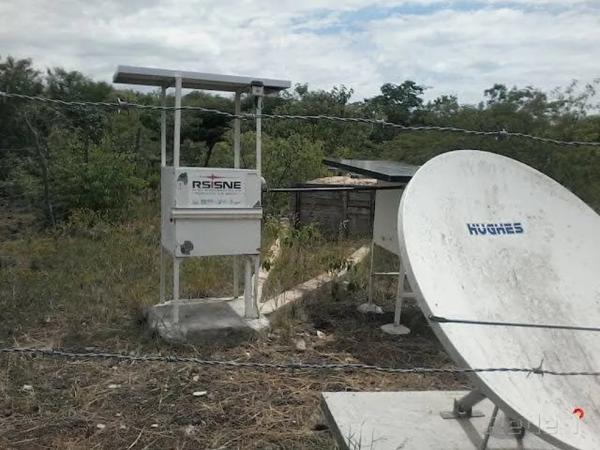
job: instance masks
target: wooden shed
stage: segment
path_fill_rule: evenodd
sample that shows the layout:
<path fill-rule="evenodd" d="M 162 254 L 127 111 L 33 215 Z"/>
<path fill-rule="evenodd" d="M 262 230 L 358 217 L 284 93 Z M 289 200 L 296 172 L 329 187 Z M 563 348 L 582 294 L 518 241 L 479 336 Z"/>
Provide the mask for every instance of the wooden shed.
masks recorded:
<path fill-rule="evenodd" d="M 345 236 L 366 237 L 371 235 L 373 226 L 375 197 L 376 190 L 323 190 L 321 191 L 303 191 L 295 192 L 294 203 L 295 220 L 298 225 L 316 224 L 322 233 L 327 236 L 332 237 L 341 235 Z M 296 187 L 311 188 L 375 187 L 377 180 L 369 178 L 355 178 L 347 176 L 332 176 L 317 179 L 296 185 Z"/>

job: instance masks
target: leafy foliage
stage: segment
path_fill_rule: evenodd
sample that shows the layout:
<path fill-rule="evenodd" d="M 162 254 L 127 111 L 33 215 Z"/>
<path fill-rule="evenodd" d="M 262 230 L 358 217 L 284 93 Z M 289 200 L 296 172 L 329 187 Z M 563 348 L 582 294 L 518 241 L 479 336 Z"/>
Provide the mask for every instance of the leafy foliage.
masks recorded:
<path fill-rule="evenodd" d="M 27 200 L 43 214 L 46 224 L 54 225 L 82 208 L 114 215 L 127 208 L 130 198 L 156 193 L 159 182 L 160 148 L 160 113 L 138 110 L 118 111 L 87 108 L 57 107 L 11 100 L 0 103 L 0 198 L 15 202 Z M 481 130 L 506 130 L 565 140 L 600 140 L 600 104 L 595 95 L 600 79 L 585 85 L 577 82 L 546 93 L 534 87 L 510 87 L 498 83 L 483 92 L 482 101 L 476 105 L 461 104 L 455 96 L 442 96 L 426 102 L 424 98 L 426 88 L 411 79 L 398 83 L 385 83 L 374 97 L 352 102 L 353 91 L 343 85 L 329 90 L 312 90 L 304 83 L 277 97 L 265 97 L 264 113 L 372 118 L 407 125 L 439 125 Z M 289 186 L 323 174 L 321 159 L 326 156 L 400 160 L 419 165 L 441 152 L 464 148 L 475 148 L 507 155 L 540 169 L 574 191 L 593 207 L 600 210 L 600 151 L 593 148 L 565 148 L 512 138 L 499 140 L 494 138 L 434 132 L 407 132 L 371 124 L 343 123 L 320 120 L 280 120 L 264 119 L 263 124 L 263 173 L 269 187 Z M 31 60 L 19 60 L 9 57 L 0 61 L 0 90 L 72 100 L 114 101 L 118 98 L 144 104 L 159 104 L 159 92 L 117 91 L 109 84 L 93 81 L 79 72 L 56 68 L 43 72 L 34 68 Z M 230 168 L 233 164 L 233 122 L 226 117 L 203 112 L 187 111 L 182 114 L 182 164 Z M 184 97 L 182 103 L 233 112 L 233 98 L 192 91 Z M 253 121 L 242 121 L 242 167 L 253 167 L 255 140 Z M 269 211 L 274 214 L 286 207 L 284 196 L 267 200 Z M 172 150 L 172 114 L 167 114 L 167 152 L 169 163 Z M 242 100 L 242 110 L 252 111 L 254 101 L 249 97 Z M 166 105 L 174 105 L 173 96 L 167 96 Z"/>

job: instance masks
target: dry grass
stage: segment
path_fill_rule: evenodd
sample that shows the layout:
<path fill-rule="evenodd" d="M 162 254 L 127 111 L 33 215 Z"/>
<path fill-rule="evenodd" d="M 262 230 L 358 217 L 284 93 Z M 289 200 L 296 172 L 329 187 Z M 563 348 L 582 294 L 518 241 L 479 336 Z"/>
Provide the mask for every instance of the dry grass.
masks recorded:
<path fill-rule="evenodd" d="M 465 379 L 448 375 L 397 375 L 368 372 L 255 371 L 246 369 L 227 370 L 189 365 L 57 360 L 9 355 L 0 359 L 0 414 L 3 418 L 0 434 L 0 445 L 9 448 L 133 448 L 332 448 L 334 444 L 329 432 L 313 420 L 321 391 L 364 391 L 450 389 L 465 387 Z M 415 308 L 406 313 L 416 326 L 415 333 L 407 337 L 388 337 L 379 332 L 378 325 L 390 321 L 391 315 L 368 319 L 354 312 L 355 301 L 338 302 L 321 298 L 290 311 L 283 328 L 276 326 L 269 336 L 231 348 L 178 348 L 178 353 L 223 359 L 283 362 L 290 360 L 356 362 L 404 367 L 417 366 L 447 366 L 450 362 L 428 331 Z M 308 350 L 298 351 L 294 342 L 300 338 L 306 342 Z M 207 396 L 193 397 L 193 391 L 207 391 Z M 26 383 L 33 386 L 32 393 L 21 390 Z M 325 338 L 317 338 L 317 330 L 325 333 Z M 96 427 L 99 423 L 107 426 L 102 431 Z"/>
<path fill-rule="evenodd" d="M 0 447 L 25 449 L 58 448 L 77 449 L 100 448 L 265 448 L 280 449 L 331 448 L 335 445 L 327 428 L 313 419 L 322 391 L 341 391 L 462 388 L 466 380 L 448 375 L 398 375 L 375 373 L 235 370 L 182 364 L 79 361 L 2 354 L 0 358 Z M 0 253 L 3 257 L 0 276 L 0 345 L 49 345 L 80 349 L 86 347 L 122 351 L 174 353 L 212 358 L 272 362 L 304 361 L 311 362 L 359 362 L 400 367 L 450 365 L 449 360 L 429 331 L 419 310 L 412 306 L 404 317 L 415 332 L 409 336 L 389 337 L 380 332 L 379 325 L 392 321 L 392 313 L 377 317 L 365 317 L 356 312 L 355 306 L 364 299 L 365 265 L 352 269 L 348 289 L 333 289 L 280 312 L 270 334 L 236 346 L 171 347 L 146 334 L 139 312 L 142 305 L 156 302 L 158 273 L 157 224 L 143 215 L 127 224 L 73 224 L 59 235 L 23 236 L 0 244 Z M 207 263 L 193 262 L 183 270 L 188 295 L 215 294 L 228 289 L 228 260 L 217 259 Z M 306 262 L 315 262 L 318 271 L 327 270 L 327 265 L 338 260 L 346 243 L 333 244 L 319 255 L 320 246 L 301 247 L 293 243 L 290 248 Z M 284 258 L 279 268 L 281 284 L 303 281 L 288 276 L 292 267 L 298 267 L 296 258 Z M 307 350 L 297 350 L 296 342 L 303 339 Z M 193 396 L 194 391 L 207 391 L 206 396 Z M 296 271 L 296 277 L 306 277 L 308 272 Z"/>

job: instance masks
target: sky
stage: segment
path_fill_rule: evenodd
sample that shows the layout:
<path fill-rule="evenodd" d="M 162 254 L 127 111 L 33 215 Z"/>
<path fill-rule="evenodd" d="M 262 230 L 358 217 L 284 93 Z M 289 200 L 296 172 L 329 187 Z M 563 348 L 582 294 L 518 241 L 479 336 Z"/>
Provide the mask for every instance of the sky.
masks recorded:
<path fill-rule="evenodd" d="M 547 90 L 566 85 L 573 79 L 588 82 L 600 77 L 600 0 L 402 0 L 398 1 L 384 0 L 289 0 L 267 1 L 233 0 L 200 1 L 184 0 L 0 0 L 0 57 L 32 58 L 38 68 L 61 66 L 70 70 L 77 70 L 97 80 L 110 81 L 118 64 L 286 79 L 299 83 L 308 83 L 311 89 L 330 89 L 335 85 L 344 85 L 355 90 L 354 101 L 376 95 L 384 82 L 399 83 L 409 78 L 426 87 L 427 99 L 443 95 L 456 95 L 463 103 L 476 103 L 482 99 L 483 91 L 496 83 L 522 87 L 534 86 Z"/>

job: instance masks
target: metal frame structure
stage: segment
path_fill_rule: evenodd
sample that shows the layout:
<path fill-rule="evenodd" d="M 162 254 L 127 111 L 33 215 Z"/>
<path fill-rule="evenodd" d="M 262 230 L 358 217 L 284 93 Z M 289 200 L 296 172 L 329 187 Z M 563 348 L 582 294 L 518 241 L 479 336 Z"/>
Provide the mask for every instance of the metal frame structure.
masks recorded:
<path fill-rule="evenodd" d="M 323 162 L 327 167 L 377 179 L 375 207 L 375 216 L 372 236 L 367 295 L 367 301 L 358 307 L 359 311 L 365 313 L 373 312 L 378 313 L 382 312 L 381 308 L 374 302 L 375 279 L 382 277 L 398 277 L 395 304 L 395 315 L 393 323 L 383 325 L 381 328 L 385 333 L 398 335 L 407 334 L 411 331 L 400 323 L 402 306 L 405 299 L 414 298 L 412 291 L 406 289 L 407 277 L 401 261 L 397 272 L 376 272 L 374 266 L 376 248 L 382 248 L 400 257 L 399 246 L 396 229 L 397 211 L 402 189 L 410 180 L 418 167 L 393 161 L 335 159 L 324 159 Z M 386 236 L 379 235 L 385 229 Z"/>
<path fill-rule="evenodd" d="M 161 105 L 166 107 L 166 94 L 168 88 L 175 87 L 175 99 L 173 141 L 173 168 L 180 168 L 181 124 L 181 113 L 182 89 L 186 88 L 228 92 L 234 92 L 234 111 L 237 116 L 241 113 L 241 94 L 251 95 L 255 99 L 256 131 L 256 173 L 261 179 L 262 129 L 262 119 L 263 95 L 275 95 L 282 90 L 291 87 L 290 81 L 250 77 L 246 77 L 128 66 L 118 66 L 112 81 L 119 83 L 161 87 Z M 258 275 L 260 267 L 260 253 L 255 254 L 234 255 L 233 274 L 233 298 L 239 297 L 239 255 L 244 257 L 244 316 L 248 319 L 255 319 L 259 317 L 258 302 Z M 180 266 L 182 259 L 161 243 L 160 262 L 160 303 L 167 301 L 166 286 L 166 253 L 172 253 L 173 261 L 173 321 L 176 325 L 179 321 Z M 241 122 L 239 117 L 234 118 L 233 149 L 234 169 L 240 169 L 241 139 Z M 167 166 L 167 119 L 166 110 L 161 110 L 161 169 Z"/>

